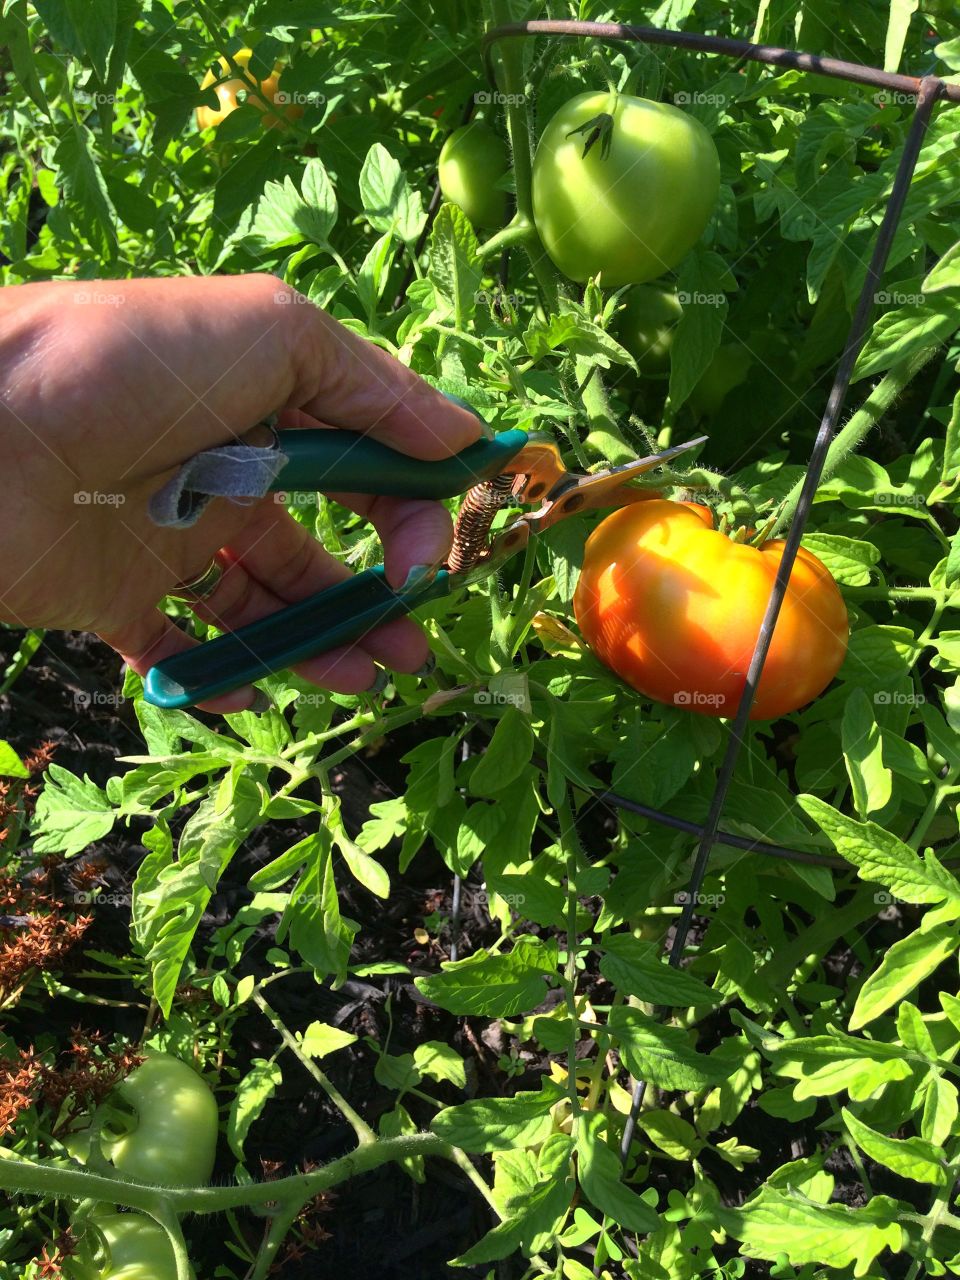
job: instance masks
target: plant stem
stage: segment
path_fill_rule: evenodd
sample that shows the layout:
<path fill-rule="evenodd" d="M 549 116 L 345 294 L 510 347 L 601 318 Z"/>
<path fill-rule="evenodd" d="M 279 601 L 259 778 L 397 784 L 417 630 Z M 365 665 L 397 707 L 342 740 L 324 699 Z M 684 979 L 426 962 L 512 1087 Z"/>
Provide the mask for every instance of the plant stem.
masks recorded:
<path fill-rule="evenodd" d="M 556 806 L 560 829 L 560 845 L 565 861 L 565 874 L 567 885 L 566 908 L 567 936 L 567 960 L 564 981 L 565 1000 L 571 1023 L 571 1044 L 569 1052 L 568 1079 L 574 1136 L 579 1108 L 576 1069 L 576 1050 L 578 1039 L 578 1017 L 576 999 L 578 942 L 576 925 L 578 904 L 577 877 L 580 850 L 570 803 L 569 789 L 565 788 L 562 801 Z"/>
<path fill-rule="evenodd" d="M 533 221 L 532 176 L 532 146 L 524 86 L 521 41 L 505 41 L 500 50 L 501 86 L 507 100 L 506 115 L 512 153 L 518 218 L 524 220 L 530 227 L 529 238 L 524 242 L 548 313 L 557 311 L 560 296 L 558 277 L 544 250 Z M 490 7 L 494 26 L 509 24 L 513 19 L 509 0 L 491 0 Z"/>
<path fill-rule="evenodd" d="M 829 479 L 846 456 L 856 450 L 877 422 L 901 394 L 913 378 L 933 357 L 939 348 L 932 347 L 922 351 L 909 360 L 891 369 L 873 389 L 864 403 L 837 434 L 830 446 L 822 475 L 821 483 Z M 803 482 L 801 479 L 786 496 L 776 522 L 775 531 L 785 528 L 791 521 L 801 494 Z"/>
<path fill-rule="evenodd" d="M 303 1066 L 313 1077 L 338 1108 L 353 1128 L 361 1146 L 377 1142 L 377 1136 L 343 1096 L 329 1078 L 301 1049 L 295 1038 L 258 990 L 252 996 L 253 1001 L 272 1024 L 286 1046 L 298 1059 Z"/>

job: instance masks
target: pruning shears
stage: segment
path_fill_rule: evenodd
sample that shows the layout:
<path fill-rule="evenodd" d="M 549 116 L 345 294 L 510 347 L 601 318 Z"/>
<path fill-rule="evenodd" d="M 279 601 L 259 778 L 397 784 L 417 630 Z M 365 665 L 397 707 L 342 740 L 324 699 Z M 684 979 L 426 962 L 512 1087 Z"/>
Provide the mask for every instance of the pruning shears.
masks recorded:
<path fill-rule="evenodd" d="M 161 661 L 147 672 L 144 687 L 145 700 L 162 708 L 183 708 L 208 700 L 362 637 L 378 626 L 486 577 L 527 546 L 531 536 L 578 512 L 619 507 L 651 497 L 650 491 L 631 486 L 633 480 L 704 442 L 704 436 L 629 463 L 588 474 L 567 471 L 556 443 L 545 435 L 513 429 L 479 441 L 446 460 L 429 462 L 415 460 L 354 432 L 330 429 L 277 430 L 277 443 L 289 460 L 270 487 L 275 491 L 334 491 L 433 499 L 465 495 L 456 519 L 452 550 L 443 567 L 414 569 L 399 589 L 388 585 L 381 565 L 243 627 Z M 494 517 L 501 508 L 537 504 L 537 509 L 520 514 L 489 536 Z"/>

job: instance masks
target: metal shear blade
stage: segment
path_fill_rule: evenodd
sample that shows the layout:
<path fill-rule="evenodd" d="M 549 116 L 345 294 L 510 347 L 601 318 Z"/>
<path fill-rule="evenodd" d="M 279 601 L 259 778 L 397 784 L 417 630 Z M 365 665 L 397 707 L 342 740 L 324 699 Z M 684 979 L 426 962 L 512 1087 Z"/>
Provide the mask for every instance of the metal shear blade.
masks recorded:
<path fill-rule="evenodd" d="M 571 472 L 564 466 L 559 450 L 553 441 L 532 438 L 509 469 L 526 476 L 526 482 L 515 491 L 518 502 L 531 502 L 542 496 L 542 504 L 538 510 L 520 517 L 535 530 L 544 529 L 577 512 L 608 507 L 613 508 L 641 500 L 648 495 L 642 490 L 631 488 L 631 481 L 705 442 L 707 437 L 701 436 L 644 458 L 589 474 Z"/>

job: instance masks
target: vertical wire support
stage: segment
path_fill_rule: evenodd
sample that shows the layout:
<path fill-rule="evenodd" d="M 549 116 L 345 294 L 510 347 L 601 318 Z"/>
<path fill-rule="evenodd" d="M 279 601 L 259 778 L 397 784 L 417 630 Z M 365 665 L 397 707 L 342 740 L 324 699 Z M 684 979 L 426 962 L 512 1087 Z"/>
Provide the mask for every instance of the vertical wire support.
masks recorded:
<path fill-rule="evenodd" d="M 925 77 L 921 82 L 914 113 L 846 343 L 815 442 L 801 492 L 753 654 L 702 834 L 683 907 L 668 953 L 670 966 L 679 967 L 733 775 L 743 744 L 756 691 L 832 439 L 842 413 L 857 358 L 866 339 L 877 290 L 903 210 L 928 124 L 944 86 L 937 77 Z M 625 1125 L 620 1156 L 625 1163 L 646 1089 L 642 1080 L 635 1085 L 632 1106 Z"/>

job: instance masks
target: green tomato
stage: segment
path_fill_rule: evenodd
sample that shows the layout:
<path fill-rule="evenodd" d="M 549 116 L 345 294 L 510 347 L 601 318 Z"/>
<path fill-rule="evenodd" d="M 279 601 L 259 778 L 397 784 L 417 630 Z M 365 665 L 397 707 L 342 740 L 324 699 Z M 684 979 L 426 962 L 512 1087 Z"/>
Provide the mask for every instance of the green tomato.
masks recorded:
<path fill-rule="evenodd" d="M 438 173 L 441 190 L 445 199 L 460 207 L 476 228 L 499 228 L 507 219 L 507 193 L 496 186 L 509 168 L 507 149 L 503 141 L 489 126 L 477 121 L 457 129 L 447 137 L 440 152 Z"/>
<path fill-rule="evenodd" d="M 131 1107 L 136 1114 L 136 1125 L 128 1132 L 116 1135 L 103 1131 L 102 1152 L 125 1177 L 135 1181 L 166 1186 L 199 1186 L 208 1182 L 214 1166 L 218 1128 L 218 1108 L 211 1090 L 195 1070 L 175 1057 L 160 1053 L 152 1055 L 117 1086 L 111 1097 Z"/>
<path fill-rule="evenodd" d="M 140 1213 L 111 1214 L 94 1218 L 91 1223 L 102 1235 L 108 1257 L 99 1267 L 85 1263 L 79 1257 L 69 1260 L 65 1274 L 72 1280 L 176 1280 L 176 1265 L 173 1250 L 165 1232 L 158 1223 Z"/>
<path fill-rule="evenodd" d="M 572 98 L 550 120 L 539 141 L 533 167 L 533 209 L 536 226 L 548 255 L 563 274 L 579 283 L 602 272 L 601 283 L 610 287 L 648 282 L 675 266 L 702 236 L 719 195 L 720 167 L 716 148 L 704 125 L 673 106 L 626 95 L 594 91 Z"/>
<path fill-rule="evenodd" d="M 727 394 L 745 381 L 752 364 L 752 354 L 740 343 L 719 346 L 710 364 L 691 394 L 689 400 L 690 406 L 698 417 L 711 417 L 718 411 Z"/>
<path fill-rule="evenodd" d="M 652 377 L 665 377 L 670 371 L 670 353 L 676 327 L 684 311 L 674 290 L 653 285 L 634 287 L 626 296 L 624 308 L 618 317 L 616 334 L 620 342 L 634 358 L 641 374 Z"/>

